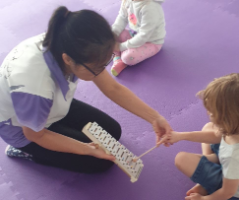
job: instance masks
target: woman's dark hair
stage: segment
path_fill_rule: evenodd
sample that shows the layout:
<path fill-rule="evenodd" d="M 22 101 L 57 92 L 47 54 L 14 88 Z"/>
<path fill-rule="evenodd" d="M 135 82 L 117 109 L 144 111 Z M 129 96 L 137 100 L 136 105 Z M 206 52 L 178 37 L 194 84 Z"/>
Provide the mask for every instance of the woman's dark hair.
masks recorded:
<path fill-rule="evenodd" d="M 55 10 L 49 22 L 48 29 L 45 38 L 43 42 L 43 47 L 44 47 L 51 52 L 59 65 L 64 74 L 65 72 L 65 64 L 62 58 L 62 54 L 65 53 L 72 58 L 72 59 L 76 64 L 80 64 L 91 63 L 95 65 L 92 69 L 95 71 L 99 71 L 103 69 L 105 63 L 110 59 L 112 55 L 115 42 L 115 38 L 110 26 L 106 20 L 100 15 L 93 11 L 89 10 L 82 10 L 75 12 L 70 12 L 66 7 L 62 6 Z"/>

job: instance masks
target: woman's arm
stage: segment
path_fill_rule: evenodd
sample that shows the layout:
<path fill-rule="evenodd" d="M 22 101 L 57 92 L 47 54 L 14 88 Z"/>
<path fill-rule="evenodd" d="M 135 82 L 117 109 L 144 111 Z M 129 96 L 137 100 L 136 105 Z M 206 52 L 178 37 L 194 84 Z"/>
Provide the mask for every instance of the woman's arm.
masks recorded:
<path fill-rule="evenodd" d="M 54 151 L 69 153 L 81 155 L 88 155 L 104 159 L 112 160 L 113 162 L 114 158 L 115 157 L 106 154 L 102 149 L 96 149 L 94 145 L 80 142 L 76 140 L 57 133 L 44 129 L 38 132 L 36 132 L 31 129 L 27 127 L 21 127 L 23 128 L 23 132 L 26 138 L 44 148 Z"/>
<path fill-rule="evenodd" d="M 120 106 L 132 113 L 144 119 L 150 123 L 151 123 L 160 116 L 159 113 L 150 107 L 137 97 L 134 93 L 124 86 L 115 81 L 105 69 L 101 74 L 94 79 L 94 82 L 97 86 L 107 97 Z"/>
<path fill-rule="evenodd" d="M 132 92 L 129 89 L 115 81 L 109 74 L 105 69 L 101 74 L 94 79 L 94 82 L 98 87 L 107 97 L 120 106 L 132 113 L 144 119 L 150 123 L 154 125 L 155 132 L 158 132 L 159 136 L 161 137 L 163 133 L 170 133 L 171 129 L 171 128 L 165 119 L 156 111 L 150 107 L 145 103 L 141 100 Z"/>

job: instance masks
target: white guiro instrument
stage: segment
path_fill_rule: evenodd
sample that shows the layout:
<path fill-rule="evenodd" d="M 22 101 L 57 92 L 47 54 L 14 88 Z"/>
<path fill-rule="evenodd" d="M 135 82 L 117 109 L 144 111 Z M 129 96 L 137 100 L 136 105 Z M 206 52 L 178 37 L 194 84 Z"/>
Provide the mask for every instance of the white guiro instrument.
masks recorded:
<path fill-rule="evenodd" d="M 83 129 L 82 132 L 93 142 L 97 144 L 103 149 L 104 149 L 107 154 L 112 154 L 116 158 L 114 162 L 131 178 L 131 182 L 133 182 L 137 181 L 139 177 L 144 166 L 142 160 L 138 158 L 134 159 L 137 157 L 124 146 L 114 138 L 95 122 L 93 123 L 89 122 Z"/>

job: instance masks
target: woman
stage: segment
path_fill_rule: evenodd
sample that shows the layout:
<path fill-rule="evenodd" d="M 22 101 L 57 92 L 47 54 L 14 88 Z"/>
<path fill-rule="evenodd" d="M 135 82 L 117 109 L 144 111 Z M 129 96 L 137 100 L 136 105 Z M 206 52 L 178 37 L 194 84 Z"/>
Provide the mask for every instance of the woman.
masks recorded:
<path fill-rule="evenodd" d="M 33 37 L 22 42 L 6 57 L 0 69 L 0 137 L 9 144 L 6 150 L 6 155 L 27 158 L 41 164 L 53 166 L 73 171 L 88 173 L 99 172 L 106 170 L 113 164 L 114 157 L 105 153 L 102 149 L 96 147 L 81 131 L 84 125 L 95 121 L 118 140 L 121 134 L 120 125 L 113 119 L 104 113 L 82 102 L 73 99 L 76 88 L 78 78 L 87 81 L 93 81 L 105 95 L 120 106 L 144 119 L 153 125 L 159 142 L 162 135 L 169 132 L 171 128 L 163 117 L 136 97 L 130 90 L 115 81 L 104 68 L 112 60 L 112 54 L 115 44 L 115 39 L 110 27 L 104 18 L 93 11 L 83 10 L 76 12 L 69 12 L 66 7 L 59 7 L 54 13 L 50 20 L 47 33 Z"/>

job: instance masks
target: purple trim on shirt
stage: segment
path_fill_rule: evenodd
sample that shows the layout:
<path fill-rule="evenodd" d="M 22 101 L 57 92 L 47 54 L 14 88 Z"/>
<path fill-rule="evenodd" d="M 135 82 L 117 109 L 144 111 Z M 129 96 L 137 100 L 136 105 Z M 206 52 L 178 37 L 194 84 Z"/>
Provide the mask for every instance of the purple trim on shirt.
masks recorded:
<path fill-rule="evenodd" d="M 0 136 L 6 143 L 11 145 L 16 148 L 20 148 L 25 146 L 29 144 L 30 142 L 24 135 L 21 127 L 16 126 L 12 126 L 11 121 L 12 120 L 6 120 L 8 121 L 0 122 Z"/>
<path fill-rule="evenodd" d="M 73 82 L 75 83 L 78 79 L 78 78 L 75 74 L 73 77 Z"/>
<path fill-rule="evenodd" d="M 63 74 L 63 73 L 60 68 L 58 64 L 54 58 L 51 52 L 49 51 L 45 51 L 43 54 L 45 61 L 48 66 L 54 78 L 57 82 L 59 86 L 60 87 L 64 97 L 64 99 L 69 89 L 69 86 L 67 81 Z"/>
<path fill-rule="evenodd" d="M 12 125 L 11 120 L 9 118 L 8 120 L 0 122 L 0 126 L 4 124 L 8 125 Z"/>
<path fill-rule="evenodd" d="M 40 131 L 44 128 L 48 118 L 53 102 L 53 100 L 47 99 L 36 95 L 19 92 L 12 92 L 11 95 L 12 100 L 14 109 L 19 123 L 23 126 L 29 127 L 30 128 L 36 132 Z"/>

